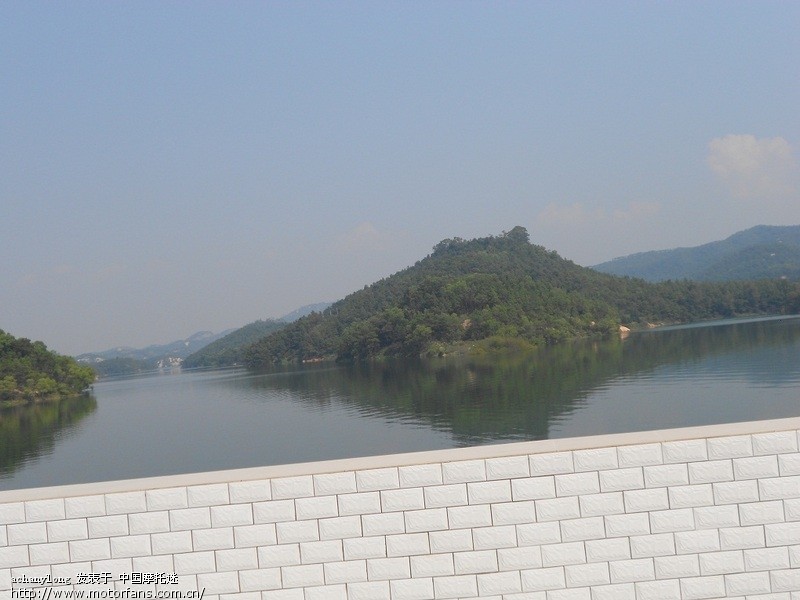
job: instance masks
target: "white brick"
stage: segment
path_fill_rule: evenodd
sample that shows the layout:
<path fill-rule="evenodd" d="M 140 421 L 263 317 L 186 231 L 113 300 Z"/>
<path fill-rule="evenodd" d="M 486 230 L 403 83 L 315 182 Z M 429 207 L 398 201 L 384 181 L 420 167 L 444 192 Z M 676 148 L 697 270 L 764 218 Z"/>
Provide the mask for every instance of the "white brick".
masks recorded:
<path fill-rule="evenodd" d="M 580 510 L 578 498 L 575 495 L 570 497 L 540 500 L 536 501 L 537 520 L 541 522 L 548 521 L 578 518 L 580 517 Z"/>
<path fill-rule="evenodd" d="M 699 555 L 701 575 L 718 575 L 730 573 L 739 573 L 744 571 L 744 565 L 743 552 L 740 550 L 728 551 L 705 553 Z"/>
<path fill-rule="evenodd" d="M 218 484 L 213 484 L 193 486 L 187 488 L 188 507 L 202 507 L 227 504 L 230 502 L 228 490 L 228 486 L 225 482 Z"/>
<path fill-rule="evenodd" d="M 785 570 L 774 570 L 770 572 L 771 587 L 773 592 L 795 592 L 800 591 L 800 571 L 796 569 L 787 569 Z"/>
<path fill-rule="evenodd" d="M 214 552 L 210 551 L 205 552 L 195 552 L 183 554 L 176 554 L 173 558 L 175 566 L 175 573 L 179 575 L 205 573 L 211 573 L 216 571 Z"/>
<path fill-rule="evenodd" d="M 573 451 L 573 460 L 574 470 L 577 472 L 594 471 L 612 469 L 616 469 L 619 467 L 617 454 L 617 450 L 614 446 L 608 448 L 604 448 L 580 450 Z"/>
<path fill-rule="evenodd" d="M 682 441 L 666 442 L 662 444 L 662 450 L 665 463 L 685 463 L 708 460 L 707 446 L 705 438 L 696 440 L 686 440 Z"/>
<path fill-rule="evenodd" d="M 660 443 L 654 443 L 650 444 L 643 444 L 639 445 L 618 447 L 617 452 L 620 469 L 621 468 L 663 464 L 662 448 Z"/>
<path fill-rule="evenodd" d="M 283 544 L 299 542 L 315 541 L 319 541 L 319 532 L 317 520 L 307 521 L 285 522 L 276 524 L 276 531 L 278 543 Z"/>
<path fill-rule="evenodd" d="M 745 550 L 743 553 L 744 561 L 744 570 L 748 572 L 753 571 L 763 571 L 770 570 L 787 569 L 791 567 L 788 548 L 784 547 L 777 547 L 773 548 L 761 548 Z"/>
<path fill-rule="evenodd" d="M 190 552 L 193 548 L 192 531 L 179 531 L 160 534 L 155 534 L 151 535 L 151 546 L 153 554 L 173 554 Z"/>
<path fill-rule="evenodd" d="M 648 466 L 643 468 L 645 487 L 649 488 L 673 486 L 688 485 L 689 483 L 688 469 L 686 464 L 670 464 L 666 465 Z"/>
<path fill-rule="evenodd" d="M 262 592 L 262 600 L 305 600 L 305 597 L 303 589 L 297 588 L 296 589 L 280 590 L 266 591 Z M 206 600 L 212 600 L 211 598 Z M 357 599 L 362 600 L 362 598 Z"/>
<path fill-rule="evenodd" d="M 410 578 L 410 563 L 408 557 L 398 557 L 394 558 L 371 559 L 367 560 L 367 566 L 368 580 L 373 581 L 380 580 L 405 579 Z"/>
<path fill-rule="evenodd" d="M 596 586 L 610 583 L 609 569 L 607 563 L 593 563 L 591 564 L 570 565 L 565 567 L 565 574 L 566 582 L 568 587 L 573 587 Z"/>
<path fill-rule="evenodd" d="M 256 591 L 277 589 L 281 587 L 280 568 L 270 568 L 268 569 L 262 569 L 244 570 L 239 572 L 240 589 L 244 592 L 249 591 Z"/>
<path fill-rule="evenodd" d="M 454 529 L 469 528 L 488 526 L 492 525 L 491 510 L 490 505 L 477 505 L 473 506 L 453 507 L 447 509 L 450 528 Z"/>
<path fill-rule="evenodd" d="M 319 474 L 313 476 L 313 481 L 314 491 L 316 496 L 324 496 L 340 494 L 347 494 L 357 492 L 356 478 L 354 472 L 339 472 L 341 473 Z"/>
<path fill-rule="evenodd" d="M 769 593 L 771 591 L 770 586 L 769 574 L 766 572 L 760 572 L 756 573 L 742 573 L 726 575 L 724 577 L 727 591 L 729 595 L 748 595 Z"/>
<path fill-rule="evenodd" d="M 0 504 L 0 525 L 16 523 L 25 523 L 25 505 L 21 502 L 17 503 L 12 503 Z"/>
<path fill-rule="evenodd" d="M 271 480 L 271 486 L 272 496 L 275 500 L 309 497 L 314 495 L 313 476 L 307 475 L 305 476 L 300 476 L 280 478 Z"/>
<path fill-rule="evenodd" d="M 424 497 L 422 488 L 404 488 L 380 491 L 382 511 L 386 512 L 425 509 Z"/>
<path fill-rule="evenodd" d="M 327 518 L 338 516 L 338 506 L 336 496 L 317 496 L 319 497 L 301 498 L 295 500 L 296 519 L 300 520 L 305 520 Z"/>
<path fill-rule="evenodd" d="M 626 491 L 623 493 L 626 512 L 630 513 L 648 511 L 664 510 L 670 508 L 669 503 L 667 488 L 652 488 L 654 489 L 634 490 Z"/>
<path fill-rule="evenodd" d="M 435 532 L 429 533 L 429 539 L 432 553 L 448 553 L 460 551 L 465 551 L 474 549 L 471 529 L 466 529 L 458 530 Z"/>
<path fill-rule="evenodd" d="M 631 583 L 651 580 L 655 579 L 654 564 L 652 557 L 643 559 L 614 561 L 609 562 L 610 579 L 611 583 Z"/>
<path fill-rule="evenodd" d="M 585 547 L 587 562 L 604 562 L 625 560 L 631 558 L 630 547 L 628 538 L 614 538 L 610 539 L 590 540 L 585 542 Z"/>
<path fill-rule="evenodd" d="M 779 471 L 777 456 L 762 456 L 733 459 L 734 475 L 737 480 L 752 479 L 772 477 L 778 477 Z"/>
<path fill-rule="evenodd" d="M 762 548 L 766 546 L 764 527 L 760 526 L 753 526 L 749 527 L 736 527 L 719 529 L 720 550 L 727 550 L 751 548 Z"/>
<path fill-rule="evenodd" d="M 635 587 L 637 600 L 681 600 L 681 592 L 678 580 L 665 580 L 661 581 L 650 581 L 636 582 Z"/>
<path fill-rule="evenodd" d="M 361 560 L 369 558 L 386 558 L 386 538 L 382 536 L 366 537 L 342 540 L 342 546 L 344 549 L 344 559 L 349 561 L 356 560 Z"/>
<path fill-rule="evenodd" d="M 233 528 L 235 546 L 239 548 L 246 547 L 253 547 L 271 545 L 277 544 L 277 539 L 276 528 L 274 524 L 259 524 L 253 525 L 240 526 Z"/>
<path fill-rule="evenodd" d="M 374 491 L 397 488 L 399 487 L 399 476 L 397 468 L 381 468 L 355 472 L 356 476 L 357 488 L 359 492 Z"/>
<path fill-rule="evenodd" d="M 53 520 L 66 519 L 64 499 L 52 499 L 50 500 L 42 500 L 25 502 L 25 520 L 28 522 Z"/>
<path fill-rule="evenodd" d="M 604 517 L 606 529 L 606 533 L 608 537 L 616 537 L 636 535 L 645 535 L 651 533 L 650 526 L 650 522 L 648 513 L 642 513 L 611 515 Z"/>
<path fill-rule="evenodd" d="M 212 529 L 196 530 L 192 531 L 193 549 L 197 551 L 225 549 L 229 549 L 234 547 L 233 528 L 219 528 L 217 529 Z"/>
<path fill-rule="evenodd" d="M 705 577 L 686 578 L 680 581 L 682 594 L 685 600 L 695 600 L 717 598 L 724 597 L 725 591 L 724 578 L 720 576 L 709 576 Z"/>
<path fill-rule="evenodd" d="M 643 470 L 639 467 L 631 468 L 603 471 L 599 472 L 600 488 L 602 492 L 610 492 L 632 490 L 644 488 Z"/>
<path fill-rule="evenodd" d="M 547 594 L 550 600 L 592 600 L 591 595 L 591 588 L 586 587 L 582 588 L 573 588 L 549 591 Z"/>
<path fill-rule="evenodd" d="M 133 557 L 132 561 L 132 569 L 137 572 L 158 573 L 174 573 L 174 568 L 173 557 L 170 555 L 160 555 L 156 556 Z M 73 569 L 72 573 L 78 572 L 78 569 Z"/>
<path fill-rule="evenodd" d="M 361 517 L 363 534 L 368 537 L 372 536 L 405 533 L 405 521 L 403 513 L 399 512 L 394 513 L 386 513 L 370 515 L 365 515 Z"/>
<path fill-rule="evenodd" d="M 487 479 L 491 480 L 500 479 L 526 478 L 530 476 L 529 460 L 527 456 L 513 456 L 500 458 L 486 459 L 486 469 Z"/>
<path fill-rule="evenodd" d="M 474 546 L 475 550 L 517 547 L 516 528 L 512 524 L 505 526 L 499 526 L 479 528 L 473 529 L 472 533 Z"/>
<path fill-rule="evenodd" d="M 478 593 L 477 582 L 477 576 L 473 575 L 464 575 L 462 576 L 439 577 L 433 578 L 434 586 L 434 596 L 437 600 L 442 599 L 469 598 L 476 597 Z"/>
<path fill-rule="evenodd" d="M 228 484 L 229 490 L 230 503 L 242 503 L 267 501 L 272 499 L 270 482 L 267 480 L 256 480 L 252 481 L 246 481 L 232 482 Z"/>
<path fill-rule="evenodd" d="M 713 488 L 711 484 L 694 485 L 671 487 L 668 489 L 669 495 L 669 500 L 671 508 L 685 508 L 706 506 L 710 506 L 714 504 Z"/>
<path fill-rule="evenodd" d="M 186 487 L 164 489 L 150 490 L 145 491 L 146 506 L 148 511 L 163 511 L 173 509 L 188 508 L 188 499 Z"/>
<path fill-rule="evenodd" d="M 88 533 L 90 538 L 106 538 L 112 536 L 120 536 L 129 534 L 128 521 L 127 515 L 115 515 L 109 516 L 89 518 L 87 521 L 88 527 Z"/>
<path fill-rule="evenodd" d="M 497 551 L 489 550 L 482 551 L 461 552 L 453 554 L 455 573 L 457 575 L 494 572 L 498 571 Z"/>
<path fill-rule="evenodd" d="M 98 539 L 71 541 L 69 543 L 70 561 L 75 562 L 101 560 L 110 558 L 110 543 L 108 538 Z"/>
<path fill-rule="evenodd" d="M 467 491 L 466 484 L 451 484 L 453 485 L 434 486 L 424 488 L 424 493 L 425 507 L 430 508 L 445 507 L 466 505 L 468 503 L 467 498 Z"/>
<path fill-rule="evenodd" d="M 654 511 L 650 513 L 651 532 L 655 533 L 662 533 L 680 531 L 686 531 L 695 529 L 695 520 L 693 510 L 687 508 L 685 509 L 679 509 L 659 511 Z"/>
<path fill-rule="evenodd" d="M 426 600 L 434 598 L 433 581 L 431 578 L 416 579 L 396 580 L 390 582 L 391 596 L 393 600 Z"/>
<path fill-rule="evenodd" d="M 693 553 L 718 551 L 720 548 L 718 530 L 704 530 L 692 532 L 678 532 L 674 533 L 676 550 L 677 554 L 688 554 Z"/>
<path fill-rule="evenodd" d="M 109 494 L 105 495 L 106 514 L 111 515 L 116 515 L 143 512 L 147 511 L 146 497 L 144 491 L 140 492 L 129 492 Z"/>
<path fill-rule="evenodd" d="M 781 455 L 778 457 L 780 474 L 783 476 L 796 475 L 800 475 L 800 453 L 791 454 Z"/>
<path fill-rule="evenodd" d="M 563 567 L 553 567 L 551 568 L 546 568 L 521 571 L 522 587 L 523 591 L 534 591 L 555 590 L 562 589 L 566 587 L 565 575 Z"/>
<path fill-rule="evenodd" d="M 571 520 L 562 520 L 560 524 L 562 532 L 562 538 L 564 542 L 578 541 L 600 539 L 605 537 L 605 529 L 603 517 L 590 517 Z"/>
<path fill-rule="evenodd" d="M 731 527 L 735 527 L 739 525 L 739 510 L 737 505 L 733 504 L 719 506 L 701 507 L 693 509 L 695 521 L 696 529 L 714 529 Z"/>
<path fill-rule="evenodd" d="M 471 460 L 469 461 L 464 461 L 445 463 L 442 465 L 443 479 L 443 483 L 447 484 L 456 483 L 464 483 L 482 481 L 486 481 L 486 469 L 484 460 Z"/>
<path fill-rule="evenodd" d="M 199 508 L 179 509 L 170 511 L 170 527 L 172 531 L 187 530 L 210 528 L 211 526 L 210 510 L 206 507 Z M 90 536 L 91 534 L 91 519 L 90 521 Z"/>
<path fill-rule="evenodd" d="M 399 481 L 401 487 L 417 487 L 437 485 L 441 485 L 443 482 L 442 468 L 441 464 L 430 464 L 426 465 L 418 465 L 401 467 L 398 469 Z"/>
<path fill-rule="evenodd" d="M 698 555 L 692 554 L 687 555 L 662 556 L 654 558 L 655 574 L 657 579 L 670 579 L 696 577 L 700 576 L 700 569 Z"/>
<path fill-rule="evenodd" d="M 502 571 L 506 571 L 541 568 L 542 567 L 541 552 L 539 547 L 516 547 L 514 548 L 502 548 L 497 550 L 498 568 Z"/>
<path fill-rule="evenodd" d="M 449 576 L 455 573 L 453 554 L 433 554 L 435 555 L 412 556 L 410 559 L 411 572 L 413 578 L 425 578 L 441 576 Z"/>
<path fill-rule="evenodd" d="M 381 511 L 380 502 L 380 493 L 376 491 L 374 492 L 368 492 L 340 495 L 338 497 L 338 504 L 339 514 L 343 516 L 370 514 L 378 513 Z"/>
<path fill-rule="evenodd" d="M 405 529 L 409 533 L 443 530 L 448 528 L 447 510 L 443 508 L 429 509 L 415 511 L 409 511 L 405 513 Z"/>
<path fill-rule="evenodd" d="M 304 588 L 305 600 L 348 600 L 347 591 L 347 587 L 342 584 L 340 585 L 327 585 Z M 222 600 L 234 600 L 234 599 L 223 598 Z M 262 600 L 261 598 L 256 600 Z"/>
<path fill-rule="evenodd" d="M 65 512 L 68 519 L 89 517 L 96 516 L 102 516 L 106 514 L 105 507 L 105 497 L 102 495 L 95 495 L 93 496 L 88 496 L 68 498 L 65 499 Z"/>
<path fill-rule="evenodd" d="M 624 504 L 622 492 L 611 492 L 607 493 L 584 495 L 580 496 L 579 501 L 581 515 L 585 517 L 596 516 L 601 516 L 624 513 Z"/>
<path fill-rule="evenodd" d="M 249 503 L 245 504 L 238 504 L 218 506 L 211 506 L 210 512 L 212 527 L 229 527 L 253 524 L 253 517 L 252 504 Z"/>
<path fill-rule="evenodd" d="M 517 502 L 508 502 L 491 505 L 492 522 L 497 525 L 530 523 L 535 521 L 535 505 L 534 501 L 521 501 Z"/>
<path fill-rule="evenodd" d="M 323 565 L 324 569 L 325 581 L 330 584 L 350 583 L 357 582 L 362 582 L 367 581 L 366 560 L 353 560 L 351 561 L 329 562 Z"/>
<path fill-rule="evenodd" d="M 533 523 L 517 525 L 516 529 L 518 542 L 520 546 L 536 546 L 544 544 L 562 543 L 560 525 L 556 520 L 552 522 L 538 523 Z"/>
<path fill-rule="evenodd" d="M 293 500 L 277 500 L 273 501 L 260 502 L 253 504 L 254 523 L 274 523 L 295 520 L 295 508 Z"/>
<path fill-rule="evenodd" d="M 586 563 L 586 556 L 583 542 L 574 542 L 570 543 L 565 543 L 541 546 L 542 560 L 542 564 L 546 567 L 561 566 L 571 564 L 579 564 Z"/>
<path fill-rule="evenodd" d="M 322 564 L 316 564 L 312 565 L 305 565 L 281 567 L 283 585 L 288 588 L 299 587 L 319 586 L 324 584 L 324 572 Z"/>
<path fill-rule="evenodd" d="M 739 505 L 740 521 L 742 526 L 746 526 L 773 523 L 780 523 L 784 521 L 783 502 L 777 501 L 759 502 Z"/>
<path fill-rule="evenodd" d="M 800 544 L 800 522 L 792 522 L 790 523 L 770 524 L 764 525 L 767 546 L 791 545 Z"/>
<path fill-rule="evenodd" d="M 748 481 L 734 481 L 723 483 L 717 483 L 713 484 L 714 492 L 714 504 L 739 504 L 743 502 L 754 502 L 758 501 L 758 482 L 753 479 Z"/>
<path fill-rule="evenodd" d="M 88 538 L 88 531 L 86 519 L 70 519 L 66 520 L 52 521 L 47 523 L 47 538 L 49 542 L 64 541 L 68 541 Z"/>
<path fill-rule="evenodd" d="M 555 480 L 554 476 L 545 476 L 543 477 L 536 477 L 517 479 L 511 481 L 512 489 L 512 496 L 514 501 L 523 500 L 531 500 L 555 498 Z"/>
<path fill-rule="evenodd" d="M 673 534 L 669 533 L 656 534 L 641 536 L 634 536 L 630 538 L 631 552 L 632 559 L 641 558 L 672 555 L 675 554 L 675 547 Z"/>
<path fill-rule="evenodd" d="M 47 522 L 38 522 L 36 523 L 26 523 L 10 525 L 7 526 L 7 538 L 10 545 L 18 545 L 44 543 L 48 542 L 47 526 Z"/>
<path fill-rule="evenodd" d="M 784 432 L 776 432 L 753 434 L 752 437 L 753 450 L 755 455 L 792 453 L 798 451 L 798 440 L 795 431 L 786 431 Z"/>
<path fill-rule="evenodd" d="M 467 484 L 468 498 L 469 504 L 476 504 L 511 501 L 511 488 L 509 480 L 500 480 L 498 481 L 476 482 Z"/>
<path fill-rule="evenodd" d="M 761 479 L 758 483 L 761 500 L 790 499 L 800 498 L 800 476 L 788 476 L 786 477 Z"/>
<path fill-rule="evenodd" d="M 715 483 L 734 480 L 733 463 L 731 459 L 688 463 L 689 480 L 691 484 Z"/>
<path fill-rule="evenodd" d="M 68 562 L 70 559 L 69 551 L 67 542 L 54 542 L 56 543 L 37 544 L 30 545 L 28 549 L 31 565 L 50 565 Z"/>
<path fill-rule="evenodd" d="M 386 537 L 386 543 L 387 557 L 411 556 L 430 553 L 430 548 L 427 533 L 416 533 L 412 534 L 406 534 L 390 535 Z"/>
<path fill-rule="evenodd" d="M 596 494 L 600 492 L 600 486 L 597 472 L 582 472 L 573 474 L 555 475 L 556 495 L 560 497 L 587 494 Z"/>
<path fill-rule="evenodd" d="M 127 536 L 110 538 L 111 550 L 111 558 L 126 558 L 146 556 L 151 554 L 150 535 L 138 535 L 134 536 Z"/>
<path fill-rule="evenodd" d="M 747 435 L 737 436 L 714 438 L 707 440 L 709 459 L 714 460 L 729 458 L 738 458 L 753 455 L 752 442 L 751 436 Z"/>
<path fill-rule="evenodd" d="M 358 537 L 362 536 L 361 519 L 357 516 L 348 516 L 346 517 L 339 517 L 327 519 L 320 519 L 318 522 L 321 540 L 328 540 Z"/>
<path fill-rule="evenodd" d="M 322 541 L 301 543 L 300 548 L 301 564 L 307 564 L 333 562 L 339 562 L 344 560 L 343 546 L 341 540 L 334 540 L 332 541 Z"/>
<path fill-rule="evenodd" d="M 261 568 L 269 568 L 300 565 L 300 559 L 299 544 L 286 544 L 281 545 L 262 547 L 257 548 L 258 561 Z"/>
<path fill-rule="evenodd" d="M 508 572 L 506 573 L 490 573 L 477 575 L 478 588 L 480 596 L 488 596 L 492 594 L 507 594 L 521 591 L 521 580 L 519 572 Z"/>
<path fill-rule="evenodd" d="M 160 533 L 170 531 L 169 513 L 166 511 L 157 511 L 159 512 L 136 513 L 128 516 L 130 534 L 135 535 L 149 533 Z"/>
<path fill-rule="evenodd" d="M 530 471 L 532 476 L 550 475 L 570 473 L 574 472 L 574 468 L 572 452 L 557 452 L 559 453 L 537 454 L 529 455 Z"/>
<path fill-rule="evenodd" d="M 358 582 L 347 585 L 349 600 L 390 600 L 390 587 L 388 581 L 379 581 L 377 582 Z M 265 596 L 262 600 L 273 600 Z M 302 595 L 298 600 L 304 600 Z"/>
<path fill-rule="evenodd" d="M 614 584 L 606 586 L 597 586 L 592 589 L 592 600 L 636 600 L 635 595 L 635 588 L 633 583 L 627 583 L 623 584 Z"/>
<path fill-rule="evenodd" d="M 784 509 L 785 519 L 788 521 L 796 521 L 800 520 L 800 499 L 790 499 L 784 500 Z"/>
<path fill-rule="evenodd" d="M 239 591 L 239 586 L 238 575 L 235 573 L 204 573 L 198 575 L 197 580 L 199 588 L 209 595 L 215 594 L 232 593 Z"/>

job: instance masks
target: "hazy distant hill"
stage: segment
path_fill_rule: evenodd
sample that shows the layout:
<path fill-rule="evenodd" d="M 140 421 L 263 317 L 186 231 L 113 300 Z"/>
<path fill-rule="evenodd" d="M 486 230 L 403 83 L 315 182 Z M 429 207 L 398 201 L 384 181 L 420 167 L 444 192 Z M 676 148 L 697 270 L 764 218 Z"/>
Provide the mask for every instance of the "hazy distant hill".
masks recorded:
<path fill-rule="evenodd" d="M 592 267 L 596 270 L 610 274 L 637 277 L 650 281 L 661 281 L 671 279 L 689 279 L 701 281 L 715 281 L 772 278 L 785 278 L 800 281 L 800 226 L 765 226 L 761 225 L 735 234 L 725 239 L 694 247 L 638 253 L 618 258 Z"/>
<path fill-rule="evenodd" d="M 310 304 L 301 307 L 277 319 L 278 321 L 282 321 L 286 323 L 290 323 L 295 321 L 314 312 L 322 312 L 333 304 L 330 302 L 322 302 L 320 303 Z"/>
<path fill-rule="evenodd" d="M 580 336 L 603 335 L 616 332 L 620 324 L 662 321 L 677 322 L 742 315 L 800 311 L 800 284 L 778 281 L 715 283 L 678 282 L 648 283 L 639 279 L 621 278 L 581 267 L 542 247 L 530 244 L 526 229 L 517 227 L 500 235 L 472 240 L 447 239 L 434 246 L 434 252 L 412 266 L 339 300 L 322 313 L 313 313 L 259 340 L 246 350 L 246 364 L 255 368 L 282 361 L 315 361 L 323 358 L 360 359 L 388 355 L 414 356 L 447 351 L 449 346 L 467 343 L 486 348 L 505 345 L 549 343 Z"/>
<path fill-rule="evenodd" d="M 205 346 L 233 331 L 233 328 L 216 334 L 209 331 L 198 332 L 184 339 L 162 344 L 151 345 L 140 349 L 129 347 L 119 347 L 99 352 L 94 352 L 82 354 L 76 357 L 78 361 L 86 363 L 96 363 L 115 358 L 130 359 L 152 363 L 154 368 L 157 361 L 169 358 L 184 358 Z"/>
<path fill-rule="evenodd" d="M 183 366 L 187 368 L 206 367 L 217 367 L 234 365 L 243 361 L 242 352 L 243 348 L 269 334 L 286 326 L 288 322 L 275 320 L 259 320 L 244 326 L 229 333 L 187 357 L 183 362 Z"/>

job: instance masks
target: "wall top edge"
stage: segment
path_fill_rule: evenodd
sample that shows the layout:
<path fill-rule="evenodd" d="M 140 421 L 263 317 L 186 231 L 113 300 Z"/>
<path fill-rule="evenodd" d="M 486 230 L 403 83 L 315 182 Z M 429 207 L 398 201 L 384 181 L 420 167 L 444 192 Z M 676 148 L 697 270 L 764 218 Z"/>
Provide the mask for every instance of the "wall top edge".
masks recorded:
<path fill-rule="evenodd" d="M 176 487 L 245 481 L 383 468 L 536 454 L 675 441 L 703 438 L 712 438 L 793 430 L 800 430 L 800 416 L 782 419 L 742 422 L 669 429 L 630 432 L 579 437 L 505 443 L 438 450 L 351 458 L 195 473 L 179 474 L 146 478 L 0 491 L 0 504 L 13 502 L 159 489 Z"/>

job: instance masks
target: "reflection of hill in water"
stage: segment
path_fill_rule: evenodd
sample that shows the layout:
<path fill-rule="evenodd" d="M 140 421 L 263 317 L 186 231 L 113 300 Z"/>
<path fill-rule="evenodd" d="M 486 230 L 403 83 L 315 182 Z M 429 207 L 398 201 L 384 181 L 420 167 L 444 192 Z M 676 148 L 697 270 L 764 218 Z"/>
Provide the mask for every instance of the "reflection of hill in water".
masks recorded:
<path fill-rule="evenodd" d="M 757 384 L 778 385 L 795 377 L 790 366 L 800 340 L 800 319 L 767 321 L 646 332 L 632 335 L 627 340 L 583 341 L 544 348 L 523 355 L 420 361 L 392 361 L 330 367 L 318 365 L 294 371 L 272 372 L 262 376 L 232 381 L 225 385 L 250 386 L 255 394 L 260 389 L 287 394 L 294 400 L 316 404 L 343 403 L 367 415 L 415 422 L 452 432 L 458 443 L 466 445 L 496 440 L 547 439 L 550 424 L 565 417 L 581 406 L 591 391 L 608 385 L 617 379 L 646 376 L 660 367 L 676 365 L 719 370 L 722 377 L 733 372 Z"/>
<path fill-rule="evenodd" d="M 12 473 L 26 462 L 52 452 L 57 441 L 70 433 L 78 422 L 97 408 L 95 397 L 88 395 L 81 395 L 56 402 L 19 406 L 0 410 L 0 479 Z"/>

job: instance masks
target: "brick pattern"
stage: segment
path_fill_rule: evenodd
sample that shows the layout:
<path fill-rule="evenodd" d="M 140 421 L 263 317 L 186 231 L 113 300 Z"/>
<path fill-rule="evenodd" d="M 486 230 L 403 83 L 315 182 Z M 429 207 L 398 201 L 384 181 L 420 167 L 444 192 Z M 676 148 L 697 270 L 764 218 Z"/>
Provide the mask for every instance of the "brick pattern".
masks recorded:
<path fill-rule="evenodd" d="M 694 600 L 720 598 L 747 600 L 800 600 L 800 431 L 789 431 L 395 467 L 0 504 L 0 597 L 10 597 L 12 577 L 73 577 L 78 573 L 176 573 L 180 582 L 165 589 L 205 590 L 205 600 L 427 600 L 480 598 L 498 600 Z"/>

